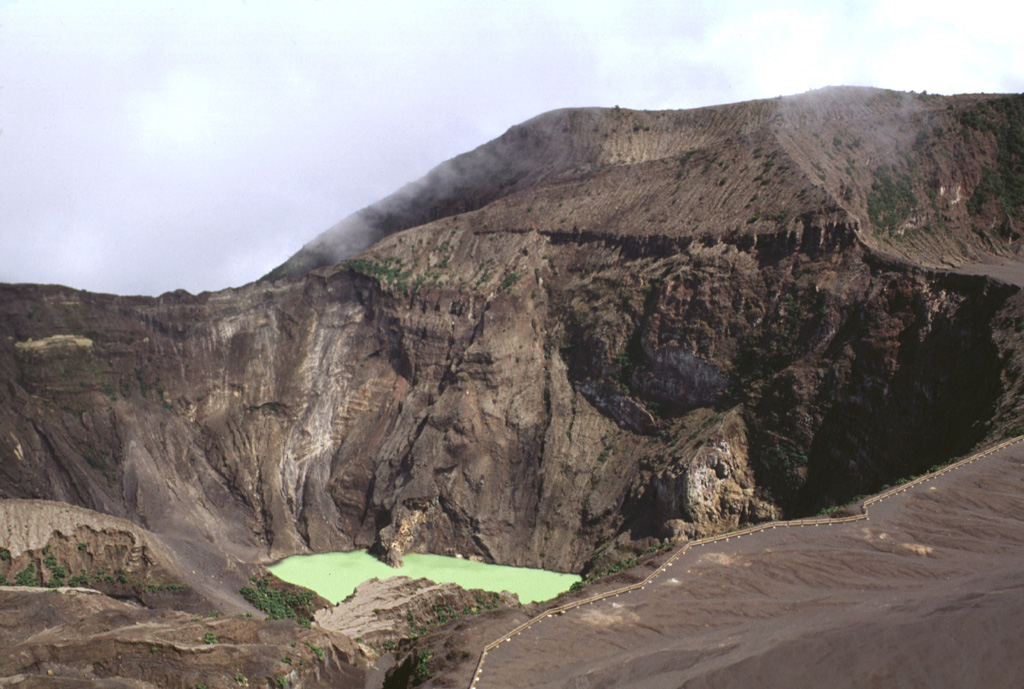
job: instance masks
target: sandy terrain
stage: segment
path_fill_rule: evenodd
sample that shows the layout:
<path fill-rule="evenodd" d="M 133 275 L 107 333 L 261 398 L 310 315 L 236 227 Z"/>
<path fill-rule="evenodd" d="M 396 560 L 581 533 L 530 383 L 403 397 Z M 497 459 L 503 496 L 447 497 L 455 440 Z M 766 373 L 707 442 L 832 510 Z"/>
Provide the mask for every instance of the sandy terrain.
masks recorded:
<path fill-rule="evenodd" d="M 773 530 L 691 550 L 642 591 L 626 594 L 549 618 L 488 653 L 478 687 L 638 687 L 656 689 L 679 687 L 1021 687 L 1024 677 L 1024 517 L 1024 445 L 1019 444 L 871 506 L 870 520 L 841 525 Z"/>

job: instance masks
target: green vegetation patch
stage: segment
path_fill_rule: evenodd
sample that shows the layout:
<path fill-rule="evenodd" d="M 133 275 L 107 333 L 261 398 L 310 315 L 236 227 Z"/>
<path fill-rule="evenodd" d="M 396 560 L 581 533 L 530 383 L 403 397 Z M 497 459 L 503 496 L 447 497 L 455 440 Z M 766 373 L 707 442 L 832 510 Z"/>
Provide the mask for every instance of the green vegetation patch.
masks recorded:
<path fill-rule="evenodd" d="M 324 661 L 324 653 L 323 649 L 319 646 L 311 643 L 307 643 L 307 645 L 314 654 L 319 661 Z"/>
<path fill-rule="evenodd" d="M 805 479 L 802 471 L 808 466 L 808 456 L 793 444 L 786 440 L 780 440 L 762 448 L 760 455 L 761 461 L 768 475 L 767 488 L 775 502 L 790 502 L 803 486 Z"/>
<path fill-rule="evenodd" d="M 519 281 L 519 275 L 517 272 L 513 271 L 504 278 L 499 285 L 498 290 L 500 292 L 510 292 L 512 287 Z"/>
<path fill-rule="evenodd" d="M 312 604 L 314 595 L 311 591 L 298 593 L 284 590 L 268 588 L 269 577 L 258 577 L 254 576 L 249 579 L 256 587 L 247 586 L 240 589 L 241 595 L 256 608 L 266 613 L 268 619 L 293 619 L 302 626 L 309 627 L 313 616 Z"/>
<path fill-rule="evenodd" d="M 966 129 L 994 134 L 997 141 L 997 163 L 995 169 L 983 168 L 981 181 L 967 205 L 969 212 L 976 213 L 990 201 L 995 199 L 1009 216 L 1020 217 L 1024 206 L 1024 95 L 1014 95 L 996 100 L 980 103 L 960 114 L 960 122 Z"/>
<path fill-rule="evenodd" d="M 569 590 L 573 592 L 579 591 L 585 588 L 586 586 L 603 577 L 612 575 L 630 568 L 638 566 L 638 562 L 636 557 L 630 557 L 618 561 L 603 570 L 598 570 L 593 572 L 585 579 L 574 583 L 570 586 Z M 655 552 L 655 550 L 650 550 L 647 552 Z"/>
<path fill-rule="evenodd" d="M 68 582 L 68 585 L 74 587 L 85 587 L 90 585 L 91 579 L 83 568 L 80 573 L 71 577 Z"/>
<path fill-rule="evenodd" d="M 478 593 L 474 595 L 476 605 L 465 604 L 461 611 L 455 610 L 450 602 L 441 599 L 433 601 L 432 608 L 434 620 L 426 620 L 424 624 L 418 624 L 415 617 L 411 611 L 407 612 L 406 619 L 410 628 L 407 639 L 414 640 L 428 633 L 434 628 L 468 615 L 477 615 L 486 610 L 498 609 L 500 602 L 500 595 L 496 592 L 489 592 L 485 595 Z M 390 650 L 386 642 L 384 650 Z"/>
<path fill-rule="evenodd" d="M 914 193 L 911 177 L 893 167 L 881 166 L 875 172 L 875 179 L 872 184 L 872 190 L 868 195 L 868 212 L 870 220 L 875 227 L 891 233 L 917 209 L 918 201 Z"/>
<path fill-rule="evenodd" d="M 18 573 L 15 578 L 15 584 L 21 586 L 36 586 L 38 582 L 34 563 L 29 562 L 24 569 L 19 572 Z"/>
<path fill-rule="evenodd" d="M 345 261 L 342 265 L 352 271 L 374 278 L 382 287 L 393 288 L 400 292 L 406 292 L 408 287 L 408 280 L 412 273 L 412 269 L 403 271 L 403 262 L 399 259 L 385 257 L 375 254 L 373 259 L 356 258 Z"/>
<path fill-rule="evenodd" d="M 431 651 L 424 650 L 418 651 L 415 657 L 414 674 L 415 678 L 414 683 L 418 684 L 431 678 L 432 674 L 428 665 L 432 655 Z"/>

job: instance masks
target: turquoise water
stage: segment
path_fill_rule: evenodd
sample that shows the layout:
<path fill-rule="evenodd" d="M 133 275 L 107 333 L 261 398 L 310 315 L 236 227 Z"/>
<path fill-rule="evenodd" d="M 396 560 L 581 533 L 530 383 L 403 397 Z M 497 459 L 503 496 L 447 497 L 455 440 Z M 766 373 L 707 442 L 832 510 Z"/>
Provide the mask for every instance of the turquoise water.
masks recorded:
<path fill-rule="evenodd" d="M 364 551 L 293 556 L 267 568 L 274 574 L 285 581 L 308 588 L 336 604 L 352 593 L 357 585 L 371 578 L 384 579 L 398 575 L 413 578 L 426 578 L 438 583 L 453 582 L 467 589 L 477 588 L 497 592 L 506 590 L 517 594 L 522 603 L 549 600 L 582 579 L 578 575 L 550 572 L 545 570 L 502 566 L 431 554 L 408 554 L 403 556 L 404 564 L 398 569 L 389 567 Z"/>

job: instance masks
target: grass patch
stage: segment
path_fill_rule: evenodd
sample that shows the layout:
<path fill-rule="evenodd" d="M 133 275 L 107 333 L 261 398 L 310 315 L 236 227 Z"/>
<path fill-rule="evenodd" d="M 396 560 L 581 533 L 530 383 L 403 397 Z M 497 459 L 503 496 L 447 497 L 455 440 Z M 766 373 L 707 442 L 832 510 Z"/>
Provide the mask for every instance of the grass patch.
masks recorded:
<path fill-rule="evenodd" d="M 868 212 L 870 220 L 875 227 L 893 234 L 901 223 L 908 219 L 917 207 L 918 201 L 913 191 L 912 180 L 906 173 L 901 173 L 893 167 L 882 166 L 876 170 L 871 192 L 868 195 Z"/>
<path fill-rule="evenodd" d="M 68 581 L 68 585 L 74 587 L 82 587 L 89 586 L 91 579 L 83 568 L 80 573 L 71 577 Z"/>
<path fill-rule="evenodd" d="M 310 592 L 297 593 L 278 589 L 268 589 L 269 578 L 252 576 L 249 580 L 256 586 L 252 587 L 247 586 L 240 589 L 240 594 L 256 608 L 266 613 L 269 620 L 280 619 L 292 619 L 302 626 L 309 627 L 313 616 L 312 603 L 314 594 Z"/>

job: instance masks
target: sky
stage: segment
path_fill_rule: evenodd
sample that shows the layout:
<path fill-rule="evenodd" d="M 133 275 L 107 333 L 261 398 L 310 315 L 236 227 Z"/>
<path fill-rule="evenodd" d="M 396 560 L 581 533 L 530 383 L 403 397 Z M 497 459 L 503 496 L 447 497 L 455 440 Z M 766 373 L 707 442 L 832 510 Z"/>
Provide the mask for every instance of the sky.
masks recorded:
<path fill-rule="evenodd" d="M 815 0 L 811 2 L 532 0 L 369 2 L 211 0 L 207 1 L 0 0 L 0 282 L 54 283 L 101 292 L 154 295 L 181 288 L 194 293 L 242 285 L 259 278 L 335 222 L 422 176 L 437 164 L 499 136 L 510 127 L 546 110 L 578 106 L 678 109 L 787 95 L 829 85 L 859 85 L 939 93 L 1024 92 L 1024 8 L 1004 0 L 905 2 Z"/>

